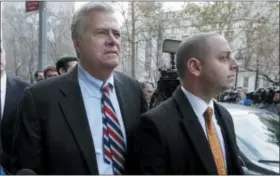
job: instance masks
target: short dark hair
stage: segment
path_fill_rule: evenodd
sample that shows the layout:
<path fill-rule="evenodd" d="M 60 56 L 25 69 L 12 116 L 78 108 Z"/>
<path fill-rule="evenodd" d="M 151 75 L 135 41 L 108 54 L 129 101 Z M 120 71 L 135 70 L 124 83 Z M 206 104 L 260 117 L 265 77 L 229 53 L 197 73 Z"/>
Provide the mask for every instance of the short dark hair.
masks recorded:
<path fill-rule="evenodd" d="M 35 78 L 37 78 L 39 73 L 42 72 L 43 74 L 43 71 L 37 70 L 34 75 Z"/>
<path fill-rule="evenodd" d="M 62 68 L 66 71 L 68 70 L 69 66 L 69 64 L 67 63 L 74 61 L 78 61 L 78 59 L 76 57 L 72 56 L 67 56 L 59 58 L 57 62 L 56 63 L 56 69 L 59 74 L 60 74 L 59 69 Z"/>
<path fill-rule="evenodd" d="M 46 79 L 47 72 L 51 71 L 56 72 L 57 72 L 55 67 L 53 66 L 48 66 L 48 67 L 44 69 L 43 74 L 44 72 L 44 76 Z"/>
<path fill-rule="evenodd" d="M 189 59 L 194 58 L 203 59 L 207 53 L 209 49 L 209 44 L 207 41 L 208 38 L 214 36 L 219 36 L 219 34 L 215 33 L 199 33 L 201 34 L 194 35 L 189 37 L 184 41 L 180 44 L 178 51 L 177 49 L 176 60 L 176 65 L 178 73 L 180 77 L 180 78 L 184 77 L 185 71 L 185 64 Z"/>

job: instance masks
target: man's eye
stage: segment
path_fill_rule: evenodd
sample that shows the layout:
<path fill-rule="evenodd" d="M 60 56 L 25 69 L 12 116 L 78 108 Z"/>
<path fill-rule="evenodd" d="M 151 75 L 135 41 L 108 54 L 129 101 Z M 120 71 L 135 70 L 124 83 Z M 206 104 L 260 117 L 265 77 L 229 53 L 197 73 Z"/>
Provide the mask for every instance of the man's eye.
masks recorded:
<path fill-rule="evenodd" d="M 120 37 L 121 36 L 119 32 L 115 32 L 114 34 L 116 37 Z"/>
<path fill-rule="evenodd" d="M 229 60 L 230 57 L 228 56 L 224 56 L 220 58 L 222 59 L 221 60 L 225 61 Z"/>
<path fill-rule="evenodd" d="M 99 34 L 105 34 L 107 32 L 103 30 L 97 30 L 96 33 Z"/>
<path fill-rule="evenodd" d="M 120 33 L 115 31 L 113 31 L 113 33 L 114 37 L 118 39 L 119 38 L 121 37 Z"/>

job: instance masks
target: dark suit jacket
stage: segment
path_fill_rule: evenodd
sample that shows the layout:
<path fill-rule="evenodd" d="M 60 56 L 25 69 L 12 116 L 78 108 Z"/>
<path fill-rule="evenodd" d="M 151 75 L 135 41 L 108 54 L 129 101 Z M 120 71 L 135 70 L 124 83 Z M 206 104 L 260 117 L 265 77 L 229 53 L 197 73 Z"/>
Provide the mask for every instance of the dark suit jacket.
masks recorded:
<path fill-rule="evenodd" d="M 1 164 L 6 170 L 10 171 L 10 162 L 9 158 L 11 154 L 13 135 L 16 119 L 18 108 L 19 105 L 24 92 L 25 88 L 31 85 L 29 83 L 22 81 L 17 78 L 9 76 L 7 76 L 6 91 L 5 103 L 4 107 L 3 116 L 1 120 L 1 126 L 0 131 L 3 151 L 1 152 Z"/>
<path fill-rule="evenodd" d="M 136 129 L 133 145 L 131 145 L 130 152 L 132 156 L 130 161 L 131 165 L 129 174 L 156 174 L 165 175 L 169 174 L 182 175 L 197 175 L 195 174 L 203 175 L 210 174 L 217 175 L 217 171 L 209 144 L 197 117 L 188 100 L 179 86 L 171 98 L 162 103 L 141 116 L 140 121 Z M 220 125 L 225 144 L 226 155 L 228 174 L 242 174 L 243 172 L 238 157 L 238 150 L 235 137 L 233 122 L 231 117 L 227 110 L 220 105 L 215 103 L 215 108 L 218 124 Z"/>
<path fill-rule="evenodd" d="M 65 174 L 75 174 L 79 175 L 86 174 L 90 174 L 94 175 L 98 174 L 98 168 L 95 155 L 94 144 L 91 134 L 79 85 L 77 75 L 77 66 L 71 73 L 53 78 L 39 83 L 25 90 L 21 108 L 19 115 L 19 120 L 15 138 L 13 160 L 12 165 L 13 169 L 13 173 L 20 169 L 26 168 L 31 169 L 38 174 L 54 174 L 58 175 Z M 114 72 L 114 78 L 116 91 L 126 131 L 127 139 L 127 144 L 129 147 L 131 132 L 139 115 L 146 111 L 147 105 L 138 82 L 119 72 Z"/>

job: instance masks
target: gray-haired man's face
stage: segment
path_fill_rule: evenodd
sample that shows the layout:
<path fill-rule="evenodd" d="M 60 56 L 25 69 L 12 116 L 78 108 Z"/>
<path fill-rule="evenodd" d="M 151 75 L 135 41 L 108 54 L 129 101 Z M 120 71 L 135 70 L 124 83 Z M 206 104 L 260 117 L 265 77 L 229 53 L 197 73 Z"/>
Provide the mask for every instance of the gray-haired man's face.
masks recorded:
<path fill-rule="evenodd" d="M 87 63 L 87 65 L 93 65 L 97 68 L 104 69 L 110 69 L 114 68 L 118 65 L 119 61 L 120 47 L 120 26 L 119 22 L 116 17 L 115 14 L 106 12 L 95 12 L 93 11 L 89 13 L 85 22 L 85 29 L 82 37 L 77 37 L 73 39 L 76 50 L 79 54 L 80 60 L 81 58 L 81 63 Z"/>

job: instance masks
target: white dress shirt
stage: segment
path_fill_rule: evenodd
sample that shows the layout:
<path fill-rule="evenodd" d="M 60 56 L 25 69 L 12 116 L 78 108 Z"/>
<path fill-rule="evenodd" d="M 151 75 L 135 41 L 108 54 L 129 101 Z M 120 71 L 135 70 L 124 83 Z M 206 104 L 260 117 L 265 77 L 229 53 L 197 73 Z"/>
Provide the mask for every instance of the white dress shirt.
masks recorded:
<path fill-rule="evenodd" d="M 78 79 L 81 90 L 84 103 L 89 124 L 91 133 L 94 143 L 95 150 L 99 174 L 113 174 L 112 164 L 105 164 L 103 157 L 103 147 L 102 143 L 103 139 L 103 128 L 101 108 L 101 100 L 102 94 L 100 90 L 103 83 L 104 82 L 93 77 L 78 63 Z M 113 105 L 116 112 L 117 117 L 119 121 L 121 130 L 124 137 L 125 145 L 126 143 L 126 135 L 123 121 L 118 101 L 117 96 L 115 91 L 113 73 L 110 78 L 106 81 L 113 85 L 113 89 L 110 89 L 110 99 Z"/>
<path fill-rule="evenodd" d="M 4 73 L 1 78 L 1 120 L 3 115 L 5 105 L 6 91 L 6 85 L 7 79 L 7 75 Z"/>
<path fill-rule="evenodd" d="M 208 139 L 205 122 L 204 115 L 203 115 L 207 108 L 210 107 L 213 111 L 212 117 L 216 132 L 222 151 L 225 163 L 225 167 L 226 165 L 226 155 L 225 150 L 223 137 L 221 131 L 221 129 L 217 122 L 215 114 L 214 104 L 214 100 L 211 100 L 208 104 L 200 98 L 196 96 L 188 91 L 183 87 L 181 87 L 182 90 L 186 96 L 190 103 L 195 113 L 198 118 L 199 122 L 200 123 L 203 130 L 207 139 Z"/>

